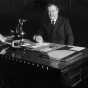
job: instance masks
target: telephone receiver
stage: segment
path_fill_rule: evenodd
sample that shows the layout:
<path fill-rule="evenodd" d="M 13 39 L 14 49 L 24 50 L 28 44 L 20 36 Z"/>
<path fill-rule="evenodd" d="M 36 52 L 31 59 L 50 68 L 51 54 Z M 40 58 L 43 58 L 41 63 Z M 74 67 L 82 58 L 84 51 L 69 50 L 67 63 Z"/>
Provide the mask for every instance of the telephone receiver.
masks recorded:
<path fill-rule="evenodd" d="M 26 19 L 19 19 L 19 22 L 22 26 L 23 24 L 24 23 L 28 20 Z"/>

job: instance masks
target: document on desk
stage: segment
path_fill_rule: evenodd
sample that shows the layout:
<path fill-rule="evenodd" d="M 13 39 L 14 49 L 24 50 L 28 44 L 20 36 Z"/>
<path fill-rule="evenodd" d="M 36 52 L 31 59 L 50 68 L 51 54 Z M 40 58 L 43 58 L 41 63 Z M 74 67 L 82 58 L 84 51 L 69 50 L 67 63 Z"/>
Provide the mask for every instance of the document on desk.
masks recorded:
<path fill-rule="evenodd" d="M 47 52 L 54 50 L 53 49 L 48 47 L 46 48 L 40 49 L 40 51 Z"/>
<path fill-rule="evenodd" d="M 80 51 L 86 48 L 84 47 L 79 47 L 75 46 L 71 48 L 68 50 Z"/>
<path fill-rule="evenodd" d="M 52 59 L 59 60 L 72 54 L 76 52 L 77 51 L 64 50 L 53 50 L 55 51 L 48 52 L 49 57 Z"/>
<path fill-rule="evenodd" d="M 0 40 L 3 42 L 7 41 L 6 40 L 6 38 L 2 35 L 0 33 Z"/>
<path fill-rule="evenodd" d="M 31 44 L 29 43 L 24 43 L 20 46 L 29 46 Z"/>
<path fill-rule="evenodd" d="M 30 47 L 35 48 L 37 48 L 43 46 L 48 46 L 50 44 L 48 43 L 37 43 L 34 45 Z"/>

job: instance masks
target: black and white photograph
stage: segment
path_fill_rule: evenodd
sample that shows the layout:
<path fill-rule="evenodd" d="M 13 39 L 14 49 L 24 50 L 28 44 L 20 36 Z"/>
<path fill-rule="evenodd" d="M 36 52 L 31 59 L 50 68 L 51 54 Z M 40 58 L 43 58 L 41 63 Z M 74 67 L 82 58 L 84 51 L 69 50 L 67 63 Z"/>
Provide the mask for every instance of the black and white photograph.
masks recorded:
<path fill-rule="evenodd" d="M 88 33 L 88 0 L 0 0 L 0 88 L 87 88 L 88 86 Z"/>

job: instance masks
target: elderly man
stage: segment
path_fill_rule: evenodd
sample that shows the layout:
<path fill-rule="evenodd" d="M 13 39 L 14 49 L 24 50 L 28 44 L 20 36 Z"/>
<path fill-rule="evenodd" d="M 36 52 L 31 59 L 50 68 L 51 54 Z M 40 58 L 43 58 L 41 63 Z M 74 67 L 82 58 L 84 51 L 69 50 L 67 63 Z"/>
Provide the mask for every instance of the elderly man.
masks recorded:
<path fill-rule="evenodd" d="M 40 30 L 39 31 L 33 38 L 36 42 L 48 42 L 62 44 L 69 45 L 73 45 L 74 43 L 74 39 L 71 27 L 69 23 L 68 19 L 65 18 L 58 15 L 59 11 L 59 9 L 56 5 L 52 4 L 49 4 L 47 7 L 49 18 L 46 22 L 44 22 Z"/>

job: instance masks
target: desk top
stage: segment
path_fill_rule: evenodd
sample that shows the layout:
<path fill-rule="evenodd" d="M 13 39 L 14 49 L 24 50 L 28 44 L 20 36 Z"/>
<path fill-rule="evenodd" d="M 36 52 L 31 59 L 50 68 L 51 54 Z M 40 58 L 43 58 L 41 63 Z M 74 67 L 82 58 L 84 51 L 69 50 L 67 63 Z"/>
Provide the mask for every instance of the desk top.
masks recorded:
<path fill-rule="evenodd" d="M 58 69 L 61 69 L 62 70 L 71 65 L 77 62 L 81 61 L 82 64 L 83 61 L 81 60 L 84 60 L 84 58 L 88 57 L 88 49 L 87 49 L 83 47 L 79 47 L 73 46 L 67 45 L 69 46 L 59 44 L 47 43 L 40 44 L 31 42 L 32 41 L 27 40 L 26 39 L 24 43 L 21 47 L 21 48 L 12 47 L 11 45 L 5 44 L 1 44 L 0 49 L 1 53 L 0 51 L 0 55 L 5 56 L 9 57 L 7 58 L 11 57 L 15 59 L 15 58 L 19 60 L 23 60 L 27 62 L 30 62 L 46 66 L 51 67 Z M 68 58 L 69 58 L 73 60 L 68 61 Z M 63 61 L 65 60 L 66 57 L 67 59 L 66 58 L 67 61 Z M 85 60 L 86 62 L 86 59 Z"/>

